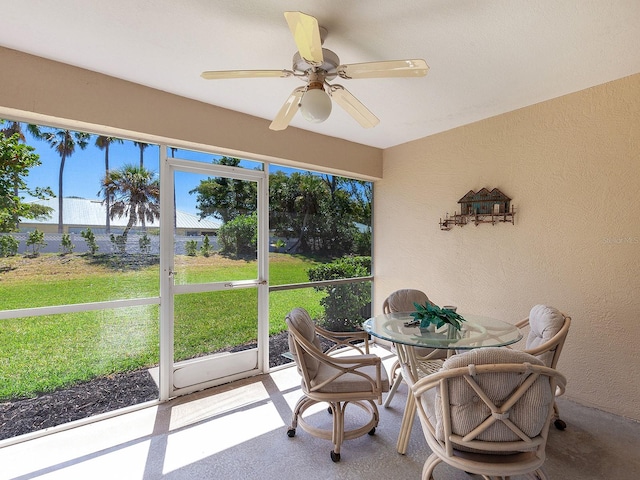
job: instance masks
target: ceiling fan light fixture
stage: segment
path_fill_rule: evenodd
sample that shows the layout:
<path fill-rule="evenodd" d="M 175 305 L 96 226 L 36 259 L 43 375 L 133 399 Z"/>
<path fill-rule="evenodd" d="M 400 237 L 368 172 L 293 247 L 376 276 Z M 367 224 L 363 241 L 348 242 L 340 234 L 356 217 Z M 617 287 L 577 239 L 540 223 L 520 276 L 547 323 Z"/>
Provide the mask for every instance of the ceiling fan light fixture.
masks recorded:
<path fill-rule="evenodd" d="M 304 118 L 308 121 L 314 123 L 320 123 L 325 121 L 330 115 L 332 108 L 332 102 L 330 97 L 323 88 L 310 88 L 304 95 L 301 100 L 300 110 Z"/>

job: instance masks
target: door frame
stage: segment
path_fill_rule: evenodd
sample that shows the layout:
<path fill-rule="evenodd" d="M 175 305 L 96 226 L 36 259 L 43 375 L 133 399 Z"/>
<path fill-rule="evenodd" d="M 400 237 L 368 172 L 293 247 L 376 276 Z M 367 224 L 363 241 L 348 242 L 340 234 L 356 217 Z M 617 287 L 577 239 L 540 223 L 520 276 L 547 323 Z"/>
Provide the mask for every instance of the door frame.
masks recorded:
<path fill-rule="evenodd" d="M 160 336 L 159 381 L 160 400 L 165 401 L 173 397 L 266 372 L 269 367 L 269 327 L 268 323 L 269 315 L 268 257 L 269 253 L 268 206 L 269 195 L 268 188 L 268 164 L 264 162 L 264 169 L 260 171 L 175 158 L 168 156 L 168 147 L 163 144 L 160 148 L 160 304 Z M 221 176 L 240 180 L 255 181 L 257 185 L 257 212 L 258 216 L 257 249 L 258 278 L 254 280 L 230 281 L 208 284 L 174 285 L 174 174 L 176 170 L 213 176 Z M 206 356 L 196 361 L 174 363 L 174 294 L 224 290 L 236 288 L 257 288 L 258 296 L 258 309 L 257 348 L 235 354 L 240 362 L 256 366 L 217 378 L 206 378 L 213 356 Z M 205 377 L 192 384 L 184 385 L 184 378 L 192 378 Z M 175 385 L 177 371 L 180 381 Z M 190 373 L 184 374 L 186 368 L 190 369 Z"/>

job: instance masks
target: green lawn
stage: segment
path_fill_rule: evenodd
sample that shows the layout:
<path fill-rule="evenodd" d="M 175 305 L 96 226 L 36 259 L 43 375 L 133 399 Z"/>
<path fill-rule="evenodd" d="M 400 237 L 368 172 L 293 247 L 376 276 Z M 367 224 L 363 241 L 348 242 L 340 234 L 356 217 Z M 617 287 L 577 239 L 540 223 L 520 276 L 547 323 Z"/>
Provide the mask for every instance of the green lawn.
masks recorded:
<path fill-rule="evenodd" d="M 0 320 L 0 401 L 34 396 L 99 376 L 156 365 L 159 357 L 159 309 L 157 305 L 142 306 L 4 320 Z M 159 267 L 155 264 L 129 269 L 105 260 L 97 261 L 78 255 L 63 257 L 56 255 L 43 255 L 33 259 L 18 257 L 0 260 L 0 310 L 135 298 L 156 297 L 159 293 Z M 257 332 L 257 295 L 255 289 L 238 289 L 229 291 L 179 295 L 175 296 L 175 360 L 181 360 L 256 340 Z M 214 256 L 208 259 L 185 257 L 176 260 L 177 269 L 184 267 L 180 283 L 245 278 L 255 278 L 255 262 L 232 261 Z M 270 298 L 270 335 L 286 330 L 284 317 L 291 308 L 304 305 L 315 318 L 323 312 L 319 302 L 323 295 L 311 288 L 271 293 Z M 299 283 L 309 281 L 306 272 L 316 261 L 284 254 L 272 254 L 270 265 L 270 284 Z"/>

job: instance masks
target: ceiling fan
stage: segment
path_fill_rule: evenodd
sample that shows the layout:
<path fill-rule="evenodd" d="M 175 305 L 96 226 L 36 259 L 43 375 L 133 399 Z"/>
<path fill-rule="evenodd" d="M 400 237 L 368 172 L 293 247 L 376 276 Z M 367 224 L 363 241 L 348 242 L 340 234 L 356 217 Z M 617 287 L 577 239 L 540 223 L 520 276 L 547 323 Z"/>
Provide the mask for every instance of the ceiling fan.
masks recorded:
<path fill-rule="evenodd" d="M 277 77 L 297 77 L 304 81 L 306 86 L 295 88 L 270 125 L 270 130 L 284 130 L 300 108 L 303 117 L 311 122 L 320 123 L 327 119 L 331 113 L 332 99 L 365 128 L 371 128 L 379 123 L 379 119 L 348 91 L 342 85 L 328 83 L 337 77 L 348 79 L 401 77 L 419 77 L 427 75 L 429 67 L 423 59 L 415 59 L 346 64 L 341 64 L 338 56 L 332 51 L 322 47 L 328 31 L 319 25 L 315 17 L 299 12 L 285 12 L 284 16 L 293 35 L 298 51 L 294 54 L 292 70 L 252 70 L 206 71 L 200 75 L 206 80 Z"/>

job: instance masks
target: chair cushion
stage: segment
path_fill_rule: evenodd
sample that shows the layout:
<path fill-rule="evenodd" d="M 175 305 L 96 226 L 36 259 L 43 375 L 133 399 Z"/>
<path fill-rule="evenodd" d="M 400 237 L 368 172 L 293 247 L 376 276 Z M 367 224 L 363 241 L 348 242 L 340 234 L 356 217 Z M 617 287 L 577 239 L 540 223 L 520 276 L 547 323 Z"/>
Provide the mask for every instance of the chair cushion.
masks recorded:
<path fill-rule="evenodd" d="M 375 388 L 368 379 L 353 373 L 347 373 L 332 381 L 318 390 L 319 392 L 326 393 L 370 392 L 374 392 Z M 335 376 L 338 370 L 326 364 L 322 363 L 317 374 L 311 383 L 314 386 L 318 385 L 324 381 Z M 363 373 L 375 381 L 377 376 L 376 373 L 376 367 L 372 365 L 360 368 L 358 371 Z M 389 382 L 386 370 L 383 366 L 381 369 L 381 381 L 382 387 L 381 392 L 385 392 L 389 390 Z M 376 355 L 370 354 L 368 355 L 358 355 L 353 357 L 355 361 L 370 357 L 376 357 Z M 340 357 L 343 358 L 352 358 L 350 357 Z"/>
<path fill-rule="evenodd" d="M 526 342 L 526 349 L 529 350 L 538 347 L 551 339 L 560 331 L 564 324 L 565 319 L 562 313 L 554 307 L 543 305 L 536 305 L 530 310 L 529 319 L 530 330 Z M 551 362 L 553 358 L 554 352 L 550 351 L 536 356 L 543 361 L 546 366 L 551 366 Z"/>
<path fill-rule="evenodd" d="M 464 378 L 454 378 L 449 380 L 449 399 L 451 407 L 451 415 L 452 433 L 463 436 L 470 432 L 492 414 L 490 410 Z M 535 436 L 541 432 L 554 399 L 546 377 L 540 377 L 509 411 L 509 419 L 530 436 Z M 444 370 L 471 365 L 517 363 L 530 363 L 534 365 L 543 365 L 542 361 L 526 353 L 506 348 L 479 348 L 451 357 L 442 364 Z M 523 382 L 527 375 L 518 373 L 491 373 L 478 376 L 474 379 L 498 408 L 513 392 Z M 428 417 L 435 420 L 436 438 L 444 441 L 444 426 L 442 406 L 442 397 L 438 386 L 435 398 L 423 397 L 423 405 Z M 501 421 L 497 421 L 476 439 L 490 441 L 512 441 L 519 440 L 518 436 Z"/>
<path fill-rule="evenodd" d="M 427 302 L 430 302 L 427 296 L 423 291 L 412 289 L 403 289 L 393 292 L 387 299 L 387 301 L 390 312 L 414 312 L 415 310 L 414 302 L 423 305 Z"/>
<path fill-rule="evenodd" d="M 315 332 L 315 325 L 308 313 L 304 308 L 295 308 L 287 315 L 286 320 L 287 324 L 295 329 L 307 340 L 315 345 L 321 353 L 322 349 L 320 340 Z M 310 380 L 314 379 L 318 372 L 320 361 L 304 351 L 304 361 Z M 298 373 L 304 377 L 300 362 L 297 357 L 293 335 L 290 333 L 288 338 L 289 348 L 297 367 Z"/>

